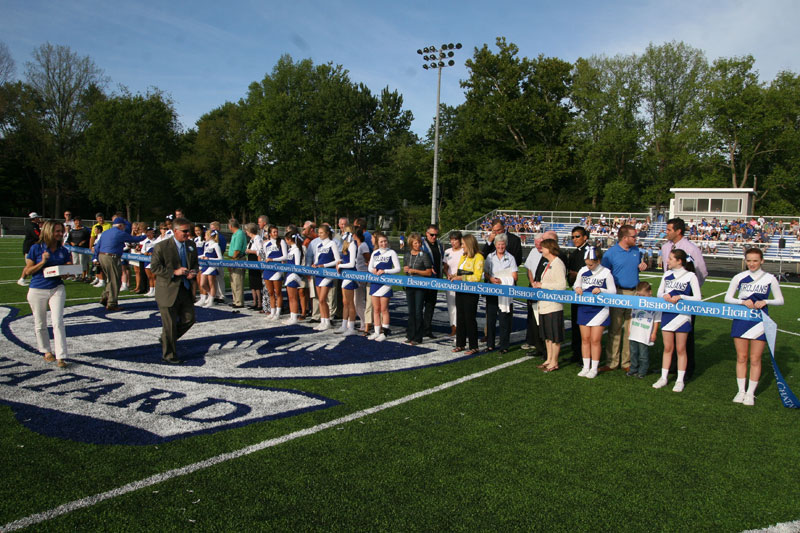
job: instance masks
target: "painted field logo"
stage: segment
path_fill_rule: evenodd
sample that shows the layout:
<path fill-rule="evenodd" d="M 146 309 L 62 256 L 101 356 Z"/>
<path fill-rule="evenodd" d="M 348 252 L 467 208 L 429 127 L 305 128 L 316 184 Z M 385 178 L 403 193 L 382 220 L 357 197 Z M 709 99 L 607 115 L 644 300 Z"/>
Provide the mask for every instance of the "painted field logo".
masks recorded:
<path fill-rule="evenodd" d="M 448 340 L 422 346 L 401 345 L 402 335 L 395 335 L 396 342 L 375 343 L 360 336 L 346 336 L 314 331 L 308 326 L 285 326 L 264 320 L 262 315 L 232 314 L 227 308 L 197 309 L 197 323 L 179 343 L 179 354 L 187 363 L 178 367 L 160 364 L 160 319 L 152 301 L 127 302 L 123 311 L 107 315 L 98 304 L 67 307 L 65 317 L 71 365 L 64 371 L 44 362 L 36 351 L 32 316 L 14 318 L 12 309 L 0 307 L 3 335 L 0 339 L 0 401 L 12 406 L 16 416 L 26 427 L 43 434 L 85 442 L 116 444 L 151 444 L 293 415 L 338 404 L 333 400 L 295 390 L 239 385 L 225 380 L 335 377 L 403 370 L 444 363 L 457 359 Z"/>

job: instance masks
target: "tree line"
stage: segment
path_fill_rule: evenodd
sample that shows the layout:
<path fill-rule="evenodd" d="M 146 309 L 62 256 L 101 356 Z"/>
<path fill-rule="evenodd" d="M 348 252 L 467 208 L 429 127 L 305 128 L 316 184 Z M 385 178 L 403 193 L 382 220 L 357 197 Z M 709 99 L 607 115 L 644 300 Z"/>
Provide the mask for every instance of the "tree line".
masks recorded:
<path fill-rule="evenodd" d="M 110 92 L 110 81 L 94 62 L 64 46 L 46 43 L 35 50 L 20 82 L 12 81 L 14 65 L 5 46 L 0 47 L 0 213 L 17 215 L 34 209 L 57 217 L 62 210 L 124 209 L 130 218 L 159 218 L 179 204 L 196 217 L 252 219 L 263 212 L 278 222 L 370 214 L 393 214 L 397 229 L 419 229 L 428 219 L 433 158 L 433 132 L 421 139 L 411 131 L 412 113 L 404 109 L 402 95 L 385 87 L 378 95 L 351 79 L 344 66 L 282 57 L 262 80 L 252 82 L 239 102 L 227 102 L 203 115 L 192 128 L 182 129 L 172 100 L 158 87 L 135 95 L 123 87 Z M 500 36 L 492 49 L 485 43 L 467 60 L 468 78 L 461 81 L 466 100 L 459 106 L 442 105 L 439 178 L 442 227 L 459 227 L 493 209 L 576 210 L 638 210 L 669 203 L 670 187 L 751 187 L 756 189 L 756 209 L 760 214 L 800 213 L 800 80 L 795 72 L 781 71 L 771 82 L 760 81 L 753 56 L 722 58 L 709 62 L 702 51 L 680 41 L 648 46 L 641 54 L 580 58 L 573 63 L 554 57 L 524 57 L 516 46 Z"/>

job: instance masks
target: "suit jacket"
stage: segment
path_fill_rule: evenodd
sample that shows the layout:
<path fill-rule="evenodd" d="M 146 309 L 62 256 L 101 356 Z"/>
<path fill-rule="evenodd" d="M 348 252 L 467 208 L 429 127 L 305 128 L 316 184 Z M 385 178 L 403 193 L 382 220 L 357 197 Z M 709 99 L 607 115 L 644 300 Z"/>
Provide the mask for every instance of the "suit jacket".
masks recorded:
<path fill-rule="evenodd" d="M 179 288 L 185 278 L 172 275 L 175 270 L 181 267 L 180 255 L 174 238 L 169 238 L 155 245 L 151 258 L 151 270 L 156 276 L 155 297 L 158 307 L 172 307 L 177 297 Z M 198 254 L 195 243 L 188 238 L 185 242 L 188 268 L 199 272 Z"/>
<path fill-rule="evenodd" d="M 506 230 L 505 234 L 507 238 L 507 243 L 506 250 L 516 261 L 518 266 L 523 265 L 522 258 L 522 250 L 521 239 L 516 235 Z M 493 240 L 491 243 L 487 242 L 484 245 L 481 252 L 484 257 L 488 257 L 491 253 L 495 251 L 495 246 Z"/>

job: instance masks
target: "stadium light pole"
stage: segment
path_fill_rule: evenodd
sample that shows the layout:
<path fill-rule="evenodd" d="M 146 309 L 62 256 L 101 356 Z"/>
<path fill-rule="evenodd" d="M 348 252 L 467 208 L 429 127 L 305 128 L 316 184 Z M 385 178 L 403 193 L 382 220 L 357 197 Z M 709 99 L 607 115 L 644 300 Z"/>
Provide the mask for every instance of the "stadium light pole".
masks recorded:
<path fill-rule="evenodd" d="M 438 49 L 434 46 L 429 46 L 417 50 L 418 54 L 423 56 L 423 69 L 427 70 L 434 69 L 438 69 L 438 77 L 435 122 L 434 143 L 434 155 L 432 189 L 431 214 L 431 224 L 438 224 L 438 170 L 439 148 L 440 98 L 442 69 L 446 67 L 455 65 L 454 56 L 454 50 L 463 48 L 461 43 L 450 44 L 444 44 Z"/>

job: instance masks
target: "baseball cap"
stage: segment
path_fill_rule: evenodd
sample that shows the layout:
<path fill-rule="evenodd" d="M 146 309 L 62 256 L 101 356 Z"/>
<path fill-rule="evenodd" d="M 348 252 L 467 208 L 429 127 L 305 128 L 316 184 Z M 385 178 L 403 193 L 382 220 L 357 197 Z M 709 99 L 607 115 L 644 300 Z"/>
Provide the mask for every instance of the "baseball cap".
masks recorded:
<path fill-rule="evenodd" d="M 37 212 L 32 212 L 28 215 L 30 219 L 42 218 L 41 217 Z"/>
<path fill-rule="evenodd" d="M 125 219 L 121 217 L 118 217 L 113 219 L 112 224 L 113 225 L 121 224 L 125 224 Z"/>

